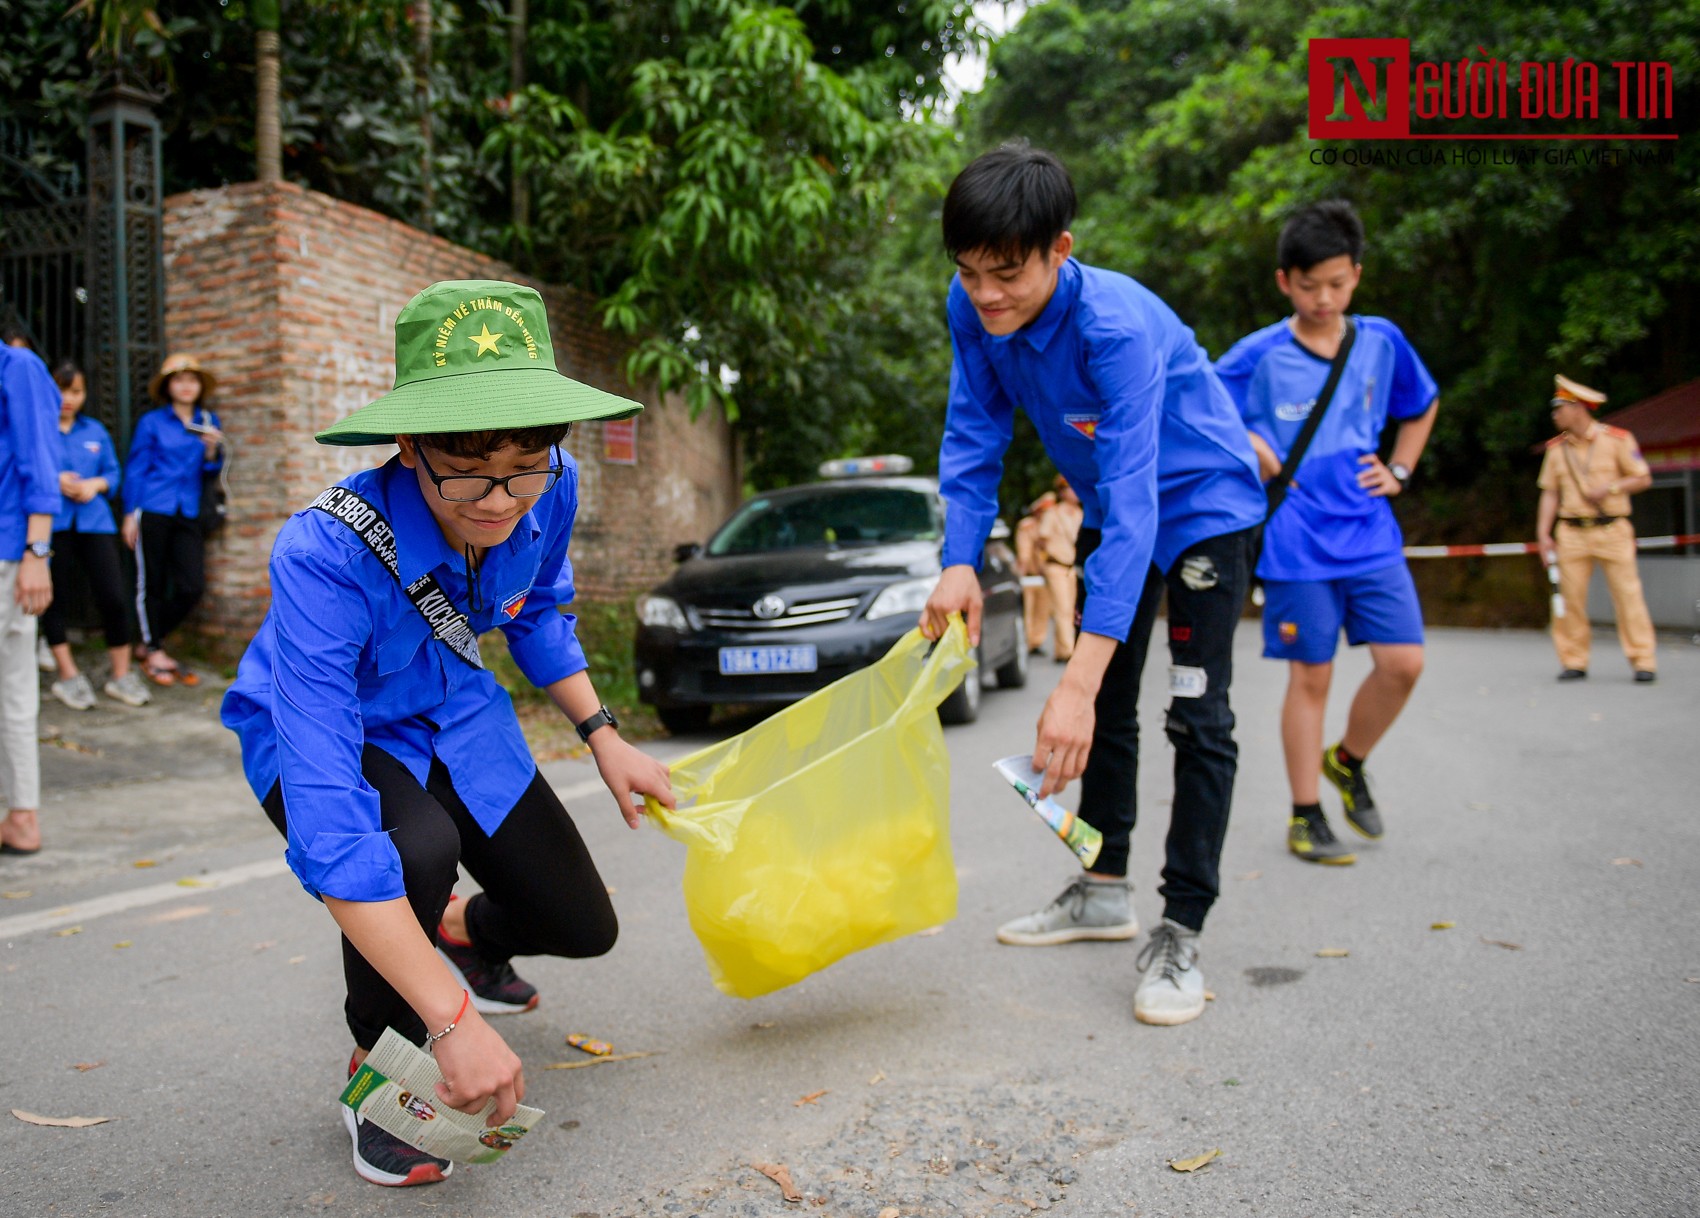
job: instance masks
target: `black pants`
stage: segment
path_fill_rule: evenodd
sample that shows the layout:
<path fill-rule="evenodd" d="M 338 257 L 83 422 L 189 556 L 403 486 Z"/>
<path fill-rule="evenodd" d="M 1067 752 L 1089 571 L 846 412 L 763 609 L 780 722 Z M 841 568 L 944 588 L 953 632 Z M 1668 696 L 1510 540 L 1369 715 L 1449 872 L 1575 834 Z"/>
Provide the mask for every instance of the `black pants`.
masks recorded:
<path fill-rule="evenodd" d="M 139 543 L 136 550 L 137 579 L 136 606 L 142 643 L 156 649 L 185 620 L 201 599 L 204 589 L 204 559 L 205 537 L 198 518 L 153 513 L 141 512 Z"/>
<path fill-rule="evenodd" d="M 73 529 L 52 533 L 54 556 L 51 572 L 53 580 L 53 601 L 41 617 L 42 631 L 50 647 L 66 643 L 64 603 L 69 567 L 74 564 L 82 569 L 101 622 L 106 646 L 112 648 L 125 646 L 130 642 L 129 612 L 125 599 L 117 534 L 107 533 L 84 533 Z"/>
<path fill-rule="evenodd" d="M 496 962 L 524 954 L 589 958 L 609 952 L 617 937 L 617 922 L 603 882 L 569 815 L 539 773 L 492 837 L 485 834 L 454 790 L 445 766 L 434 760 L 423 789 L 400 762 L 372 744 L 362 754 L 362 774 L 380 796 L 382 828 L 389 832 L 400 855 L 407 901 L 433 944 L 461 864 L 484 889 L 467 903 L 469 939 L 483 956 Z M 370 1050 L 388 1026 L 418 1044 L 427 1033 L 418 1015 L 344 937 L 343 942 L 347 1023 L 358 1046 Z M 265 812 L 280 832 L 286 831 L 281 782 L 263 800 Z"/>
<path fill-rule="evenodd" d="M 1219 861 L 1227 826 L 1238 759 L 1229 698 L 1234 632 L 1240 619 L 1249 581 L 1249 530 L 1207 538 L 1184 552 L 1166 577 L 1154 564 L 1149 570 L 1127 641 L 1116 649 L 1097 696 L 1095 734 L 1082 782 L 1080 817 L 1105 834 L 1095 872 L 1126 874 L 1130 837 L 1136 821 L 1139 736 L 1137 708 L 1141 678 L 1158 611 L 1166 586 L 1172 672 L 1165 730 L 1175 749 L 1174 791 L 1162 886 L 1166 918 L 1198 930 L 1219 892 Z M 1082 565 L 1102 540 L 1099 529 L 1081 529 L 1076 560 Z M 1080 604 L 1087 596 L 1082 580 Z"/>

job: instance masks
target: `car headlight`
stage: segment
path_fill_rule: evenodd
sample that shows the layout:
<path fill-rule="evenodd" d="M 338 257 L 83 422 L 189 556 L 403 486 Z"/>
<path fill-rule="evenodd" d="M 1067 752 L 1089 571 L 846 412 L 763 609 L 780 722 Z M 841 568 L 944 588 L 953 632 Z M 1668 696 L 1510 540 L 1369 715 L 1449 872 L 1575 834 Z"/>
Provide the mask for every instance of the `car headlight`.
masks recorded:
<path fill-rule="evenodd" d="M 865 614 L 866 620 L 874 620 L 901 614 L 919 614 L 937 582 L 936 575 L 922 578 L 906 580 L 888 586 L 878 594 Z"/>
<path fill-rule="evenodd" d="M 637 612 L 641 625 L 670 629 L 683 633 L 690 629 L 683 611 L 677 602 L 665 596 L 645 595 L 637 601 Z"/>

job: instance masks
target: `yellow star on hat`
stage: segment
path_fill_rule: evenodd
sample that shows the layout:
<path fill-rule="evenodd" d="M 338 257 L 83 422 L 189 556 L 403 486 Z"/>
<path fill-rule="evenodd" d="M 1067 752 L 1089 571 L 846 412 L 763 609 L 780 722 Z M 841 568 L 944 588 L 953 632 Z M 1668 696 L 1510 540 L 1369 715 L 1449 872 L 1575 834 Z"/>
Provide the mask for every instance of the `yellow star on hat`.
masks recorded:
<path fill-rule="evenodd" d="M 1583 405 L 1590 411 L 1596 410 L 1608 400 L 1606 394 L 1561 375 L 1554 375 L 1555 400 L 1567 400 Z"/>
<path fill-rule="evenodd" d="M 480 334 L 468 336 L 470 341 L 476 344 L 479 349 L 475 358 L 479 358 L 486 353 L 501 355 L 498 344 L 502 334 L 492 334 L 485 323 Z"/>

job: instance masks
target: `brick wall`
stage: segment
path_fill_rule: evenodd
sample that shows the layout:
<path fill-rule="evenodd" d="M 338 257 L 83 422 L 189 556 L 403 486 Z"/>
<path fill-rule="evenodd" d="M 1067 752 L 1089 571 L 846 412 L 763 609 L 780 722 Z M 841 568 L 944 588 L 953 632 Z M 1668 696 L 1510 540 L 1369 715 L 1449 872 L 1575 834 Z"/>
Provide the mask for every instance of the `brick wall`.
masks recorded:
<path fill-rule="evenodd" d="M 267 559 L 280 524 L 327 484 L 387 459 L 393 450 L 316 445 L 312 434 L 389 390 L 394 378 L 392 325 L 399 309 L 419 290 L 437 280 L 483 278 L 530 282 L 546 300 L 558 367 L 565 374 L 646 403 L 637 425 L 637 465 L 604 463 L 602 424 L 577 424 L 567 445 L 581 466 L 581 505 L 571 551 L 581 597 L 629 596 L 672 570 L 671 547 L 680 541 L 701 540 L 737 503 L 735 443 L 723 418 L 691 419 L 680 401 L 629 387 L 621 371 L 625 344 L 602 326 L 584 294 L 523 279 L 512 267 L 361 208 L 288 184 L 249 184 L 173 196 L 166 201 L 167 336 L 170 350 L 195 352 L 219 380 L 216 407 L 234 451 L 230 524 L 208 552 L 208 591 L 198 623 L 217 650 L 236 651 L 256 629 L 269 603 Z"/>

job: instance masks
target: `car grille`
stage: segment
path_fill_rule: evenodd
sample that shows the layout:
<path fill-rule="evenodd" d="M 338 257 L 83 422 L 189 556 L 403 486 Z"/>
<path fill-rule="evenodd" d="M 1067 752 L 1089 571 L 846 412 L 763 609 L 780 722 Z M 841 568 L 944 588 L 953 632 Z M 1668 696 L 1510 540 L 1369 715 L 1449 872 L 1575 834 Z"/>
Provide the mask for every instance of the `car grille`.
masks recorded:
<path fill-rule="evenodd" d="M 793 604 L 780 617 L 771 619 L 758 618 L 751 608 L 692 606 L 688 611 L 698 629 L 753 630 L 784 629 L 844 620 L 851 617 L 860 602 L 860 596 L 839 599 Z"/>

